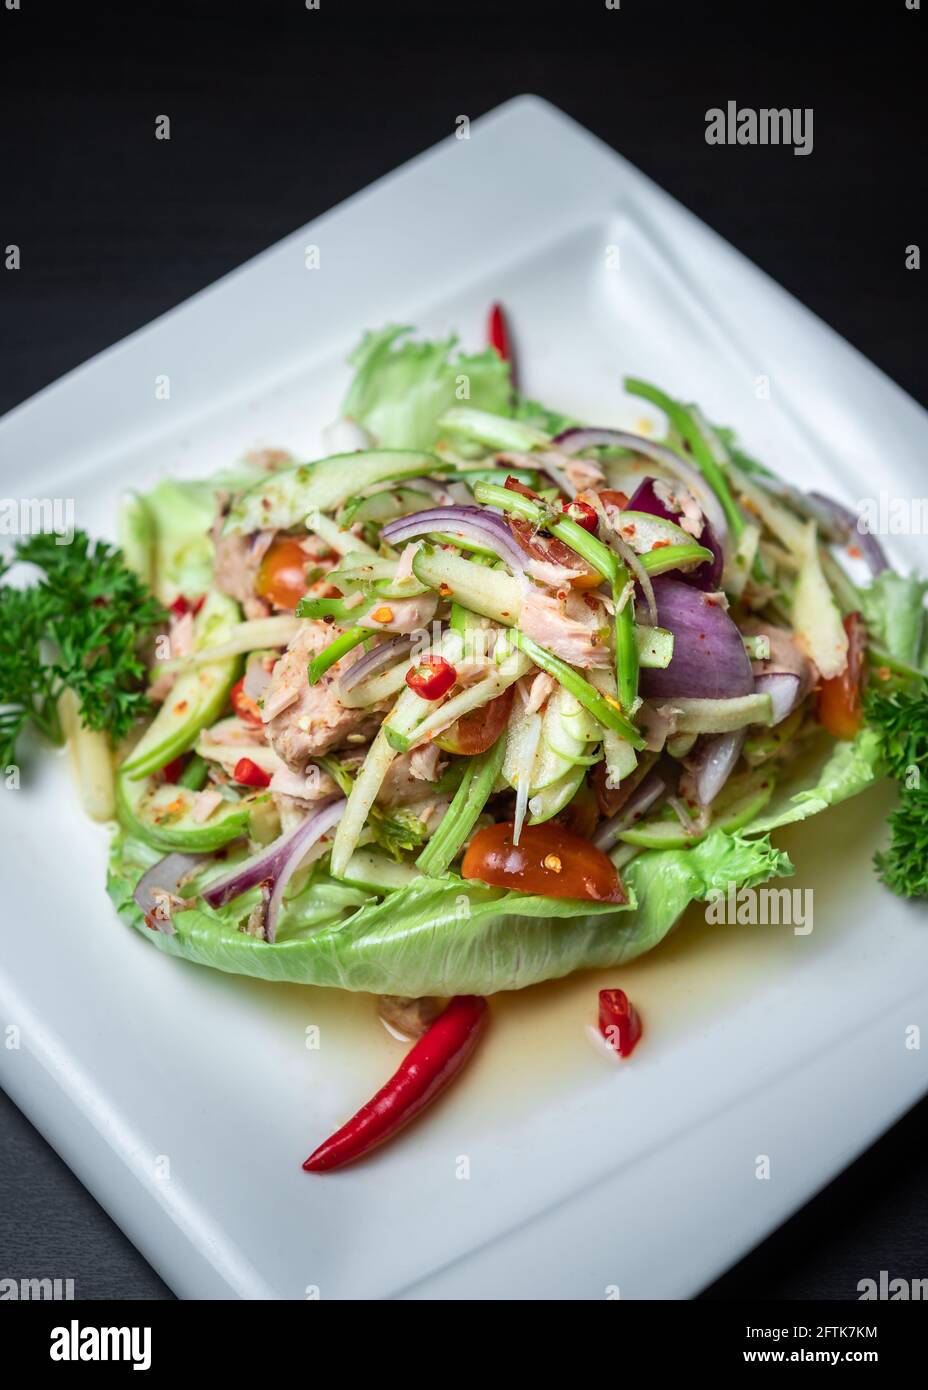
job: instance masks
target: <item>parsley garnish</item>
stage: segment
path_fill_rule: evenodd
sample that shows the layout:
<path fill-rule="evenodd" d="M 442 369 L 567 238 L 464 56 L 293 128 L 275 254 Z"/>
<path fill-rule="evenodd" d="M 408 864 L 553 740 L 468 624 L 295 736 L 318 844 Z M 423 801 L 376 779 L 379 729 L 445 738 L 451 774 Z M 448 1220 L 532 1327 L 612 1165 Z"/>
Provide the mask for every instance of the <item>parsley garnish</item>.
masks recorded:
<path fill-rule="evenodd" d="M 924 682 L 904 690 L 882 691 L 872 686 L 866 697 L 867 722 L 876 729 L 880 739 L 882 755 L 888 771 L 900 784 L 899 804 L 889 818 L 892 837 L 889 849 L 874 856 L 876 868 L 882 881 L 898 895 L 911 898 L 928 896 L 928 767 L 928 687 Z"/>
<path fill-rule="evenodd" d="M 147 667 L 142 655 L 145 639 L 165 621 L 165 611 L 138 577 L 125 564 L 120 551 L 77 530 L 69 544 L 57 544 L 54 534 L 37 535 L 17 542 L 12 560 L 0 563 L 0 766 L 14 762 L 18 736 L 30 722 L 55 744 L 62 741 L 56 701 L 65 687 L 73 691 L 78 700 L 82 723 L 92 730 L 108 732 L 114 742 L 126 734 L 137 717 L 148 712 Z M 30 588 L 14 588 L 4 578 L 14 562 L 31 562 L 44 573 Z"/>

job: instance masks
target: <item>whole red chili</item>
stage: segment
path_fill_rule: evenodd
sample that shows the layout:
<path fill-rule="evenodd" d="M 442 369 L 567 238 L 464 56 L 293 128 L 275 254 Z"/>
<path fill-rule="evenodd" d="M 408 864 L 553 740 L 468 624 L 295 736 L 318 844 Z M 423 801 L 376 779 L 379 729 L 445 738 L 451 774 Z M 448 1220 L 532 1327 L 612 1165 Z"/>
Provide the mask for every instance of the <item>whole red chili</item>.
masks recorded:
<path fill-rule="evenodd" d="M 260 708 L 255 700 L 244 692 L 244 676 L 232 688 L 230 695 L 231 704 L 237 716 L 242 722 L 251 727 L 258 728 L 262 727 L 262 720 Z"/>
<path fill-rule="evenodd" d="M 598 523 L 597 513 L 592 505 L 581 500 L 576 499 L 562 503 L 561 509 L 563 513 L 587 531 L 595 535 L 597 531 Z"/>
<path fill-rule="evenodd" d="M 271 776 L 251 759 L 243 756 L 235 765 L 233 773 L 233 780 L 238 784 L 259 788 L 266 788 L 271 783 Z"/>
<path fill-rule="evenodd" d="M 422 698 L 428 700 L 438 700 L 451 689 L 457 678 L 457 673 L 453 665 L 441 656 L 425 657 L 417 666 L 410 668 L 405 677 L 406 682 L 410 689 Z"/>
<path fill-rule="evenodd" d="M 599 1030 L 620 1057 L 628 1057 L 634 1049 L 642 1035 L 642 1023 L 637 1010 L 622 989 L 604 989 L 599 992 Z"/>
<path fill-rule="evenodd" d="M 477 996 L 456 996 L 412 1048 L 399 1068 L 383 1088 L 340 1129 L 314 1151 L 303 1164 L 304 1170 L 311 1172 L 329 1171 L 353 1161 L 390 1138 L 442 1092 L 460 1070 L 474 1049 L 487 1022 L 487 1000 Z"/>

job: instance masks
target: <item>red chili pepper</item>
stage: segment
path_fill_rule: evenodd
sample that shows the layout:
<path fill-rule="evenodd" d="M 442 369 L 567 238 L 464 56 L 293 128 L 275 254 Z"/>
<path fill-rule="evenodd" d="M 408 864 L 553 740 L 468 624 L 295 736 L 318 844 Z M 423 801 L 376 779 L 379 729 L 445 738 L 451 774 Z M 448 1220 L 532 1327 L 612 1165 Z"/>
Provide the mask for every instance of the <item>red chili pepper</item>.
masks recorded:
<path fill-rule="evenodd" d="M 255 700 L 244 692 L 244 676 L 232 688 L 230 695 L 231 704 L 236 714 L 241 721 L 250 727 L 259 728 L 263 725 L 260 708 Z"/>
<path fill-rule="evenodd" d="M 169 783 L 176 783 L 183 771 L 186 760 L 185 755 L 181 755 L 163 766 L 161 771 L 165 781 Z"/>
<path fill-rule="evenodd" d="M 474 1049 L 487 1021 L 486 999 L 476 996 L 456 996 L 412 1048 L 397 1071 L 384 1087 L 339 1130 L 315 1150 L 303 1164 L 304 1170 L 311 1172 L 329 1171 L 353 1161 L 393 1136 L 443 1091 L 460 1070 Z"/>
<path fill-rule="evenodd" d="M 200 596 L 194 600 L 190 600 L 182 594 L 177 596 L 169 606 L 172 613 L 177 617 L 183 617 L 186 613 L 191 612 L 194 616 L 199 613 L 205 601 L 205 595 Z"/>
<path fill-rule="evenodd" d="M 603 1036 L 621 1057 L 629 1057 L 642 1035 L 642 1025 L 640 1017 L 635 1007 L 621 989 L 604 989 L 599 992 L 599 1028 Z"/>
<path fill-rule="evenodd" d="M 438 700 L 451 689 L 457 678 L 457 673 L 453 665 L 441 656 L 431 656 L 425 658 L 416 666 L 407 671 L 405 678 L 408 687 L 423 699 L 430 700 Z"/>
<path fill-rule="evenodd" d="M 497 353 L 504 362 L 512 362 L 512 356 L 510 340 L 505 313 L 501 305 L 497 302 L 492 305 L 489 314 L 487 331 L 489 344 Z"/>
<path fill-rule="evenodd" d="M 267 773 L 250 758 L 243 757 L 236 763 L 233 773 L 233 780 L 239 784 L 259 788 L 266 788 L 271 783 L 271 776 Z"/>
<path fill-rule="evenodd" d="M 598 527 L 598 519 L 597 514 L 593 506 L 581 500 L 576 499 L 562 503 L 561 511 L 588 532 L 595 535 Z"/>

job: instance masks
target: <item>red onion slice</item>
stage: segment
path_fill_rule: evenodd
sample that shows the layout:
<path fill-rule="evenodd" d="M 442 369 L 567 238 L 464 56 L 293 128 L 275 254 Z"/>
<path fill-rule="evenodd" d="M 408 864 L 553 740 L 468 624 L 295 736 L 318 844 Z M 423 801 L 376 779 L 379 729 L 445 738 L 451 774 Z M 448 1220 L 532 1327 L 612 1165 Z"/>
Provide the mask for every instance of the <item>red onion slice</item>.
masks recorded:
<path fill-rule="evenodd" d="M 706 562 L 690 572 L 679 576 L 682 581 L 708 592 L 717 590 L 720 586 L 724 562 L 723 552 L 710 523 L 704 513 L 704 524 L 696 540 L 712 552 L 715 559 Z M 641 512 L 659 517 L 680 526 L 680 514 L 672 511 L 662 500 L 657 493 L 654 479 L 649 477 L 644 479 L 628 502 L 628 510 Z"/>
<path fill-rule="evenodd" d="M 207 856 L 172 852 L 150 867 L 139 881 L 133 893 L 134 900 L 142 912 L 149 927 L 166 935 L 174 935 L 175 931 L 170 914 L 170 904 L 165 898 L 178 897 L 181 883 Z"/>
<path fill-rule="evenodd" d="M 724 549 L 728 540 L 728 527 L 724 512 L 715 492 L 696 468 L 665 445 L 629 432 L 604 428 L 575 428 L 564 431 L 552 441 L 566 454 L 576 454 L 588 448 L 605 446 L 621 448 L 651 459 L 686 485 L 697 499 L 720 544 Z"/>
<path fill-rule="evenodd" d="M 677 579 L 661 576 L 653 580 L 659 625 L 669 629 L 674 635 L 673 657 L 666 669 L 641 669 L 640 688 L 642 696 L 671 699 L 675 696 L 714 699 L 734 698 L 754 692 L 752 668 L 739 630 L 715 595 L 709 595 Z"/>
<path fill-rule="evenodd" d="M 856 515 L 848 508 L 823 494 L 813 492 L 808 494 L 809 499 L 821 507 L 840 530 L 844 541 L 858 546 L 873 575 L 877 575 L 891 566 L 881 544 L 871 532 L 860 530 L 860 517 Z"/>
<path fill-rule="evenodd" d="M 376 645 L 351 665 L 339 679 L 338 688 L 340 692 L 347 693 L 368 677 L 387 667 L 396 659 L 408 652 L 413 644 L 414 638 L 412 634 L 398 634 L 397 636 Z"/>
<path fill-rule="evenodd" d="M 265 938 L 270 944 L 275 940 L 276 927 L 285 888 L 311 848 L 341 817 L 347 804 L 345 798 L 339 797 L 331 800 L 288 833 L 279 837 L 273 843 L 207 886 L 199 896 L 212 908 L 219 908 L 259 884 L 268 884 L 271 888 L 265 915 Z"/>
<path fill-rule="evenodd" d="M 615 845 L 620 834 L 626 830 L 652 807 L 666 792 L 666 783 L 658 770 L 654 769 L 644 779 L 619 812 L 601 824 L 594 835 L 592 842 L 599 849 L 607 851 Z"/>
<path fill-rule="evenodd" d="M 392 545 L 436 532 L 452 535 L 457 533 L 480 544 L 502 558 L 516 574 L 524 573 L 525 555 L 515 541 L 507 523 L 499 513 L 480 506 L 450 506 L 421 511 L 389 522 L 382 529 L 382 538 Z"/>
<path fill-rule="evenodd" d="M 736 766 L 747 732 L 745 727 L 731 732 L 707 737 L 700 740 L 693 754 L 686 762 L 687 771 L 681 782 L 681 788 L 686 794 L 691 787 L 695 794 L 693 799 L 701 806 L 709 806 L 723 787 Z"/>
<path fill-rule="evenodd" d="M 801 683 L 800 675 L 790 672 L 772 672 L 755 678 L 754 687 L 756 693 L 770 695 L 772 706 L 771 726 L 775 726 L 790 714 L 799 700 Z"/>

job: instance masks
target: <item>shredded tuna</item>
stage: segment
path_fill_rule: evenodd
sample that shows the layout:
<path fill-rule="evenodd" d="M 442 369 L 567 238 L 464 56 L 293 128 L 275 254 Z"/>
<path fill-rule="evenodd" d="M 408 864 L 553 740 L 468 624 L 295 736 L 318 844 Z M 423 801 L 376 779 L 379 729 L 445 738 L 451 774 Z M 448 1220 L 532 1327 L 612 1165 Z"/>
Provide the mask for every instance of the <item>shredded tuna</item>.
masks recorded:
<path fill-rule="evenodd" d="M 282 767 L 275 770 L 270 783 L 269 790 L 306 802 L 312 802 L 331 795 L 338 790 L 334 780 L 326 772 L 310 763 L 304 773 L 297 773 L 287 767 Z"/>
<path fill-rule="evenodd" d="M 602 620 L 602 612 L 598 605 L 591 608 L 572 593 L 563 601 L 545 594 L 536 588 L 530 588 L 525 595 L 519 618 L 519 628 L 527 636 L 572 665 L 583 669 L 608 667 L 611 663 L 607 633 Z"/>
<path fill-rule="evenodd" d="M 656 479 L 654 483 L 654 493 L 669 510 L 678 515 L 678 523 L 683 530 L 697 539 L 702 533 L 705 523 L 705 517 L 697 500 L 689 490 L 681 484 L 662 479 Z"/>
<path fill-rule="evenodd" d="M 223 799 L 222 795 L 213 788 L 205 788 L 195 795 L 192 813 L 193 822 L 200 824 L 207 821 L 221 803 Z"/>
<path fill-rule="evenodd" d="M 360 709 L 349 709 L 340 703 L 337 692 L 338 679 L 357 658 L 358 649 L 348 653 L 330 668 L 315 686 L 308 685 L 308 662 L 340 634 L 337 626 L 311 620 L 301 626 L 274 668 L 264 701 L 263 714 L 270 745 L 292 770 L 302 772 L 310 758 L 343 746 L 353 735 L 372 736 L 379 726 L 383 713 L 381 705 Z"/>
<path fill-rule="evenodd" d="M 525 707 L 525 713 L 529 715 L 540 711 L 556 688 L 557 684 L 553 677 L 544 672 L 537 672 L 534 677 L 523 677 L 519 683 L 520 691 L 525 691 L 527 681 L 527 695 Z"/>
<path fill-rule="evenodd" d="M 767 636 L 770 646 L 770 657 L 762 661 L 751 661 L 754 676 L 782 673 L 789 673 L 797 675 L 800 683 L 797 701 L 802 701 L 819 681 L 819 673 L 817 667 L 800 648 L 793 634 L 787 629 L 761 622 L 752 622 L 744 626 L 749 635 Z"/>
<path fill-rule="evenodd" d="M 394 574 L 394 583 L 400 584 L 413 578 L 413 561 L 423 542 L 418 541 L 406 545 L 402 552 Z"/>
<path fill-rule="evenodd" d="M 437 779 L 440 759 L 440 749 L 436 743 L 426 743 L 412 750 L 409 757 L 409 770 L 412 777 L 417 780 L 427 782 L 433 782 Z"/>

